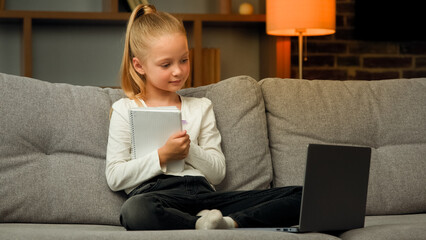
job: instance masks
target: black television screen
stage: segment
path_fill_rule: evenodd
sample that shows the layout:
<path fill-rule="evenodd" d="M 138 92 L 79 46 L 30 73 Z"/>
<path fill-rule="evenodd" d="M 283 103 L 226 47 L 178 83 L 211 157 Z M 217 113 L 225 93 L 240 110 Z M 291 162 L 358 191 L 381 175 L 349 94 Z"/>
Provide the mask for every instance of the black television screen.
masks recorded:
<path fill-rule="evenodd" d="M 426 40 L 426 23 L 426 8 L 423 7 L 423 1 L 417 0 L 403 0 L 399 1 L 385 0 L 355 0 L 355 8 L 354 27 L 355 37 L 360 40 L 385 41 L 422 41 Z"/>

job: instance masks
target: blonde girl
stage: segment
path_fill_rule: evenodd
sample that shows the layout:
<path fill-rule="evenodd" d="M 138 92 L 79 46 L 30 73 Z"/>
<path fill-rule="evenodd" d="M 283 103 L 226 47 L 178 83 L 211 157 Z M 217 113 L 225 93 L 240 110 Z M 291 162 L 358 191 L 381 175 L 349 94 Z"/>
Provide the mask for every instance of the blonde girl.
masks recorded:
<path fill-rule="evenodd" d="M 270 227 L 295 225 L 298 221 L 301 191 L 301 187 L 290 187 L 261 190 L 230 192 L 216 192 L 213 186 L 219 184 L 225 177 L 225 158 L 220 147 L 221 137 L 218 131 L 211 101 L 206 98 L 194 98 L 181 96 L 176 93 L 183 86 L 189 75 L 189 53 L 186 34 L 183 23 L 168 13 L 157 11 L 153 5 L 139 5 L 133 10 L 128 23 L 121 69 L 121 82 L 122 88 L 127 97 L 113 103 L 108 142 L 106 165 L 106 176 L 109 187 L 114 191 L 124 191 L 129 197 L 122 207 L 120 217 L 121 224 L 128 230 L 193 229 L 210 229 L 244 227 Z M 163 146 L 140 158 L 132 159 L 131 135 L 129 124 L 129 109 L 136 107 L 157 107 L 160 106 L 175 106 L 181 110 L 183 120 L 185 120 L 184 130 L 171 135 Z M 178 160 L 185 160 L 184 170 L 176 172 L 168 168 L 168 164 Z"/>

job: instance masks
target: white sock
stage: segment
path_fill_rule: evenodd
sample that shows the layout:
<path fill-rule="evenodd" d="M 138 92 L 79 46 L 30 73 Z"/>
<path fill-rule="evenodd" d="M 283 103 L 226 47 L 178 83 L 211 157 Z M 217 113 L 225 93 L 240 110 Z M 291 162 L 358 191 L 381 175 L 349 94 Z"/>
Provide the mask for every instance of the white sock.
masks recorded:
<path fill-rule="evenodd" d="M 197 220 L 196 225 L 196 229 L 202 230 L 215 229 L 225 229 L 234 228 L 235 224 L 234 220 L 232 218 L 228 217 L 223 217 L 222 213 L 218 210 L 204 210 L 197 214 L 197 216 L 202 216 Z"/>
<path fill-rule="evenodd" d="M 222 218 L 226 221 L 227 225 L 228 230 L 230 228 L 235 228 L 235 222 L 231 217 L 227 216 Z"/>
<path fill-rule="evenodd" d="M 201 217 L 207 214 L 209 214 L 207 213 L 211 211 L 207 209 L 206 209 L 201 211 L 195 216 L 200 216 Z"/>

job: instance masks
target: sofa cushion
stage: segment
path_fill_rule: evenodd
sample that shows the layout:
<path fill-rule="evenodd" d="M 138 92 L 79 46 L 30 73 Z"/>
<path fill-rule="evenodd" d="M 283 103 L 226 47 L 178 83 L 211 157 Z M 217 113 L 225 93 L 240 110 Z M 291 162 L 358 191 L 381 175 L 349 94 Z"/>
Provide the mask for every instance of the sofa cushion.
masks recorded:
<path fill-rule="evenodd" d="M 418 240 L 424 240 L 426 235 L 426 214 L 410 214 L 406 215 L 398 215 L 376 216 L 367 216 L 365 220 L 365 227 L 363 228 L 350 230 L 340 235 L 339 237 L 344 240 L 369 240 L 367 239 L 375 240 L 379 239 L 390 240 L 399 240 L 403 239 Z"/>
<path fill-rule="evenodd" d="M 426 123 L 426 79 L 408 79 L 377 81 L 314 81 L 287 79 L 265 79 L 260 82 L 265 101 L 272 159 L 274 170 L 274 182 L 275 186 L 303 184 L 307 145 L 311 143 L 338 144 L 367 146 L 372 148 L 372 153 L 367 204 L 367 214 L 392 214 L 426 212 Z"/>
<path fill-rule="evenodd" d="M 178 93 L 185 96 L 202 97 L 208 97 L 212 102 L 217 122 L 217 126 L 222 136 L 222 149 L 226 160 L 227 172 L 224 181 L 216 187 L 219 190 L 238 190 L 261 189 L 269 188 L 272 177 L 272 166 L 268 143 L 265 112 L 262 94 L 259 86 L 255 80 L 247 76 L 240 76 L 221 81 L 216 84 L 182 90 Z"/>
<path fill-rule="evenodd" d="M 53 239 L 68 240 L 83 239 L 122 240 L 122 239 L 129 240 L 204 240 L 214 239 L 215 240 L 244 240 L 251 239 L 274 240 L 339 240 L 339 238 L 322 233 L 314 233 L 296 234 L 272 231 L 249 230 L 249 229 L 235 231 L 229 230 L 180 230 L 158 231 L 126 231 L 123 227 L 111 226 L 90 225 L 70 224 L 0 224 L 0 239 L 23 239 L 40 240 Z"/>
<path fill-rule="evenodd" d="M 74 223 L 111 224 L 119 225 L 119 211 L 124 199 L 122 195 L 111 192 L 107 185 L 105 177 L 105 158 L 108 134 L 109 121 L 108 117 L 111 103 L 123 96 L 120 90 L 75 86 L 64 84 L 54 84 L 33 79 L 15 76 L 0 74 L 0 203 L 0 222 Z"/>

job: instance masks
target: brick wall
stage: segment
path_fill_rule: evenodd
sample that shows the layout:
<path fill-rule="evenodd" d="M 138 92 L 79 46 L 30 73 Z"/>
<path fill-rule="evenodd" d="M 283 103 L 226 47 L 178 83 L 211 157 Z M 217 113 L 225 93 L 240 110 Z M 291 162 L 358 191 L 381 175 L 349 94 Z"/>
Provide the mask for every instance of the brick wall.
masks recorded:
<path fill-rule="evenodd" d="M 355 40 L 354 33 L 354 20 L 355 0 L 336 0 L 336 34 L 327 36 L 311 37 L 307 37 L 307 60 L 303 62 L 303 78 L 308 79 L 357 80 L 370 80 L 400 78 L 426 77 L 426 41 L 399 42 L 391 41 L 365 41 Z M 295 78 L 298 77 L 298 44 L 297 37 L 292 37 L 292 71 L 291 76 Z"/>

